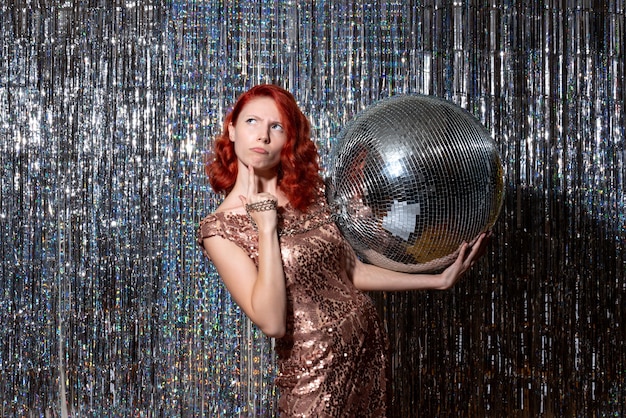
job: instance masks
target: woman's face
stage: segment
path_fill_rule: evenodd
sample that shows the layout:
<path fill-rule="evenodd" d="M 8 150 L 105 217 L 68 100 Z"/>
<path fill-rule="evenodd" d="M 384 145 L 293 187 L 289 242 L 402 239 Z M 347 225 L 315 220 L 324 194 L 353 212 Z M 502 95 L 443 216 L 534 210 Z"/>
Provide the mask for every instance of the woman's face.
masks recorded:
<path fill-rule="evenodd" d="M 276 170 L 280 162 L 281 151 L 287 140 L 282 116 L 273 99 L 268 97 L 258 97 L 249 101 L 241 110 L 236 121 L 231 122 L 228 128 L 230 140 L 234 143 L 235 152 L 238 158 L 245 166 L 252 165 L 258 173 Z"/>

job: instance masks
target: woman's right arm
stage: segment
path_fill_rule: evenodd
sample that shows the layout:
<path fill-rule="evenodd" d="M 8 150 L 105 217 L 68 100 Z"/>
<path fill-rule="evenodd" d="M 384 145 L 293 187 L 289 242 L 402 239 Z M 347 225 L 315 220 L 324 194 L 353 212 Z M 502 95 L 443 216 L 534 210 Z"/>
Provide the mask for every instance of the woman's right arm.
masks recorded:
<path fill-rule="evenodd" d="M 258 269 L 248 255 L 234 243 L 224 238 L 215 236 L 203 240 L 204 247 L 216 267 L 226 286 L 236 302 L 254 323 L 258 325 L 264 333 L 270 337 L 281 338 L 286 330 L 286 285 L 278 237 L 277 214 L 274 203 L 274 209 L 265 208 L 256 210 L 250 209 L 249 215 L 256 226 L 258 234 Z M 276 202 L 276 197 L 269 193 L 258 193 L 257 184 L 258 180 L 253 168 L 250 164 L 248 168 L 248 185 L 247 196 L 239 196 L 244 206 L 257 204 L 269 201 Z"/>
<path fill-rule="evenodd" d="M 233 298 L 246 314 L 267 336 L 278 338 L 284 335 L 286 327 L 286 295 L 284 275 L 277 233 L 273 231 L 259 231 L 259 266 L 258 270 L 252 260 L 242 249 L 232 242 L 219 236 L 215 236 L 202 240 L 205 250 L 216 267 L 219 274 Z"/>

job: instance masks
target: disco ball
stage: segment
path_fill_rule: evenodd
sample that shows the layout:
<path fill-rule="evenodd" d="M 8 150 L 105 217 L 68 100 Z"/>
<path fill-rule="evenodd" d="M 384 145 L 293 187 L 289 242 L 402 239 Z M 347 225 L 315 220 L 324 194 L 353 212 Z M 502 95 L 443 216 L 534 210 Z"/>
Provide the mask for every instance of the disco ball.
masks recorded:
<path fill-rule="evenodd" d="M 503 199 L 503 170 L 499 154 L 489 133 L 477 119 L 459 106 L 435 97 L 419 95 L 393 96 L 374 104 L 357 115 L 340 133 L 331 154 L 327 180 L 327 197 L 330 205 L 334 208 L 338 226 L 357 254 L 367 262 L 392 270 L 407 272 L 429 272 L 443 269 L 452 263 L 458 254 L 459 245 L 465 241 L 471 242 L 494 224 L 499 214 Z"/>

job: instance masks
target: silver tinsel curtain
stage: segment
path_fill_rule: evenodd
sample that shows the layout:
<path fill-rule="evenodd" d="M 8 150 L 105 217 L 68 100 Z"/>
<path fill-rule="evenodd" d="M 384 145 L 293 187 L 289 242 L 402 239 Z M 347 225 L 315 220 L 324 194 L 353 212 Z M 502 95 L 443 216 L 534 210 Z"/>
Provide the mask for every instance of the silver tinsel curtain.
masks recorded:
<path fill-rule="evenodd" d="M 272 343 L 244 318 L 195 244 L 196 224 L 219 203 L 203 175 L 203 161 L 225 113 L 242 90 L 262 82 L 274 82 L 292 91 L 308 116 L 325 165 L 338 132 L 355 113 L 380 99 L 399 93 L 421 93 L 445 98 L 468 109 L 492 131 L 505 163 L 506 198 L 490 250 L 471 274 L 449 292 L 374 293 L 393 345 L 393 417 L 426 416 L 622 416 L 626 411 L 626 226 L 624 101 L 625 0 L 489 1 L 485 0 L 345 1 L 8 0 L 0 5 L 0 409 L 1 417 L 156 417 L 273 416 L 276 412 Z"/>

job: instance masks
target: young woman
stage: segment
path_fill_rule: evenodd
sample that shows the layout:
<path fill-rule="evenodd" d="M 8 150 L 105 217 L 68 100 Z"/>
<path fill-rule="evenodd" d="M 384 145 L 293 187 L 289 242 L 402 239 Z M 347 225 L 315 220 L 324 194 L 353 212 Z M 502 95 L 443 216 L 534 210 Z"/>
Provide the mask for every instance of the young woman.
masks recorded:
<path fill-rule="evenodd" d="M 387 403 L 386 338 L 373 304 L 363 291 L 378 290 L 449 289 L 484 251 L 487 241 L 484 233 L 472 247 L 464 243 L 455 262 L 440 274 L 410 274 L 394 272 L 361 262 L 336 228 L 324 196 L 323 183 L 320 177 L 317 150 L 311 139 L 308 121 L 289 92 L 275 85 L 259 85 L 243 94 L 225 119 L 221 136 L 216 139 L 212 161 L 206 166 L 209 180 L 215 192 L 226 194 L 222 204 L 199 224 L 199 242 L 236 302 L 256 325 L 267 335 L 275 338 L 279 369 L 276 381 L 280 394 L 279 409 L 282 416 L 307 417 L 385 417 Z"/>

